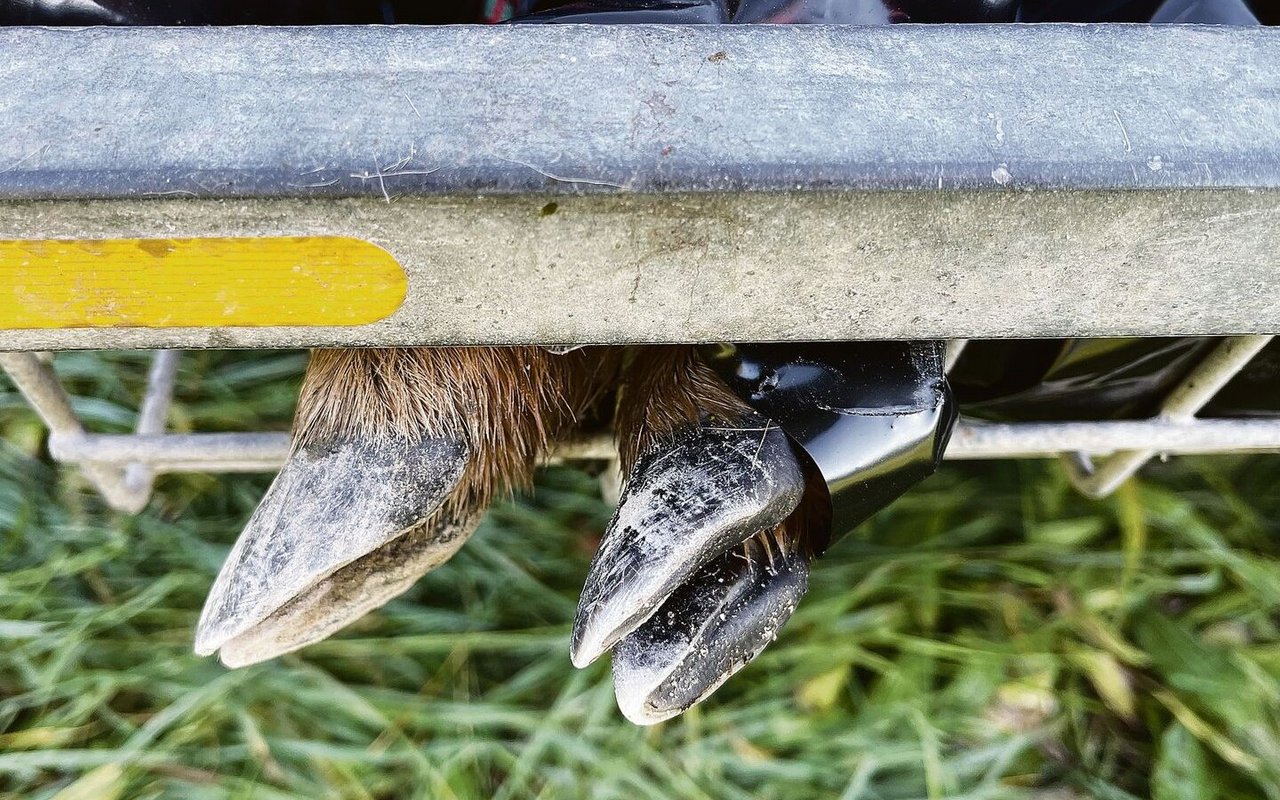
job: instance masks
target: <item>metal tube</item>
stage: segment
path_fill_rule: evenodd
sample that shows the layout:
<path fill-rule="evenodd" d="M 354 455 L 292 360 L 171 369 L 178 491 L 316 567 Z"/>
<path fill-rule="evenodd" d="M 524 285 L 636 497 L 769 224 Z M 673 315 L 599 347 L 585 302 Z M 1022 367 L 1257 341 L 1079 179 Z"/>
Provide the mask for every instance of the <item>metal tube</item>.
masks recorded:
<path fill-rule="evenodd" d="M 1280 420 L 1243 420 L 1229 419 L 1182 422 L 1155 419 L 1136 421 L 985 424 L 965 421 L 957 426 L 945 456 L 949 460 L 976 460 L 1014 458 L 1050 457 L 1065 453 L 1083 453 L 1102 454 L 1131 449 L 1140 449 L 1173 454 L 1204 454 L 1249 451 L 1280 451 Z"/>
<path fill-rule="evenodd" d="M 154 354 L 149 372 L 147 386 L 135 430 L 139 435 L 149 435 L 162 433 L 165 427 L 176 379 L 179 351 L 162 349 Z M 140 462 L 133 462 L 125 468 L 124 482 L 127 489 L 136 495 L 143 504 L 149 499 L 155 476 L 155 468 Z"/>
<path fill-rule="evenodd" d="M 964 420 L 957 426 L 945 456 L 949 460 L 977 460 L 1011 458 L 1048 457 L 1071 452 L 1109 453 L 1121 450 L 1148 450 L 1167 453 L 1196 454 L 1248 451 L 1280 451 L 1280 420 L 1198 420 L 1187 422 L 1156 419 L 1140 421 L 994 424 Z M 289 435 L 282 433 L 220 433 L 216 434 L 94 435 L 58 440 L 50 447 L 57 459 L 77 464 L 143 462 L 159 472 L 208 471 L 274 471 L 284 462 L 289 450 Z M 604 433 L 562 447 L 553 454 L 552 461 L 609 460 L 617 454 L 610 434 Z"/>
<path fill-rule="evenodd" d="M 180 351 L 172 350 L 161 350 L 154 354 L 148 377 L 147 389 L 139 415 L 136 430 L 140 434 L 156 434 L 164 430 L 175 384 Z"/>
<path fill-rule="evenodd" d="M 1193 416 L 1272 339 L 1267 335 L 1225 339 L 1167 399 L 1158 418 L 1137 421 L 992 424 L 963 419 L 957 426 L 945 457 L 951 460 L 1065 456 L 1072 479 L 1084 493 L 1100 497 L 1112 491 L 1147 460 L 1159 453 L 1214 453 L 1248 451 L 1280 451 L 1280 420 L 1198 420 Z M 164 350 L 154 360 L 135 435 L 87 435 L 49 363 L 32 353 L 0 353 L 0 364 L 51 431 L 49 449 L 56 460 L 81 465 L 84 473 L 114 509 L 135 512 L 145 506 L 154 474 L 170 472 L 244 472 L 277 470 L 289 453 L 290 439 L 288 433 L 163 434 L 164 421 L 172 394 L 178 353 Z M 617 457 L 611 435 L 603 433 L 561 446 L 548 461 L 609 460 Z M 1088 455 L 1118 453 L 1095 469 Z M 950 347 L 954 356 L 962 345 L 954 341 Z M 128 479 L 118 468 L 126 464 Z"/>
<path fill-rule="evenodd" d="M 221 463 L 250 462 L 268 465 L 268 469 L 279 468 L 289 451 L 289 435 L 284 433 L 207 433 L 203 434 L 102 435 L 94 434 L 64 439 L 60 438 L 50 442 L 51 453 L 58 460 L 77 463 L 136 463 L 152 465 L 162 465 L 180 462 L 205 465 L 203 469 L 217 468 Z"/>
<path fill-rule="evenodd" d="M 1218 346 L 1166 399 L 1161 408 L 1160 417 L 1168 419 L 1183 420 L 1192 418 L 1272 340 L 1272 336 L 1255 335 L 1228 338 L 1221 342 Z"/>
<path fill-rule="evenodd" d="M 945 372 L 950 373 L 960 358 L 969 341 L 968 339 L 953 339 L 946 342 L 944 361 L 944 368 Z"/>
<path fill-rule="evenodd" d="M 51 360 L 43 360 L 37 353 L 13 352 L 2 352 L 0 356 L 0 366 L 9 376 L 29 404 L 54 435 L 70 436 L 83 435 L 84 431 L 70 403 L 70 399 L 66 394 L 51 367 Z"/>
<path fill-rule="evenodd" d="M 0 367 L 7 373 L 23 396 L 50 430 L 50 449 L 53 450 L 55 441 L 77 441 L 86 435 L 84 429 L 74 411 L 69 398 L 52 369 L 51 360 L 41 359 L 36 353 L 6 352 L 0 354 Z M 113 509 L 135 514 L 145 505 L 146 497 L 140 498 L 126 485 L 122 471 L 104 463 L 87 463 L 82 466 L 82 472 Z"/>
<path fill-rule="evenodd" d="M 1272 336 L 1244 336 L 1225 339 L 1166 399 L 1156 420 L 1185 425 L 1259 352 L 1270 342 Z M 1121 452 L 1099 465 L 1095 465 L 1086 458 L 1065 461 L 1071 481 L 1082 493 L 1095 498 L 1106 497 L 1153 457 L 1162 452 L 1171 452 L 1164 448 L 1150 445 L 1143 448 Z"/>

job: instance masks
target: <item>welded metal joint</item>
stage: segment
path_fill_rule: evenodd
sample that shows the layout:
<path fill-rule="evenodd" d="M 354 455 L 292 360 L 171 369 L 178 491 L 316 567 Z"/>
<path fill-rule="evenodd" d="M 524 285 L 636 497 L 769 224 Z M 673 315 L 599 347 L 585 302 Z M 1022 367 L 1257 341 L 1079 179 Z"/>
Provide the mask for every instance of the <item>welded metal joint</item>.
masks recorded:
<path fill-rule="evenodd" d="M 1165 427 L 1171 439 L 1186 435 L 1187 431 L 1215 423 L 1195 420 L 1195 415 L 1271 341 L 1272 336 L 1243 336 L 1224 339 L 1166 398 L 1154 422 Z M 1119 452 L 1101 463 L 1095 463 L 1083 449 L 1079 448 L 1063 461 L 1073 485 L 1084 494 L 1093 498 L 1102 498 L 1113 492 L 1153 457 L 1173 452 L 1166 447 L 1155 445 Z M 1242 421 L 1233 421 L 1238 426 L 1249 424 Z"/>
<path fill-rule="evenodd" d="M 77 458 L 68 455 L 84 450 L 83 443 L 92 436 L 86 432 L 52 367 L 52 358 L 47 354 L 12 352 L 0 354 L 0 366 L 9 376 L 29 404 L 49 429 L 49 447 L 51 455 L 60 462 L 77 464 L 81 473 L 113 509 L 131 514 L 140 512 L 150 499 L 156 468 L 144 459 L 107 459 L 99 457 Z M 163 350 L 155 352 L 146 390 L 135 433 L 141 437 L 162 434 L 175 383 L 178 351 Z"/>

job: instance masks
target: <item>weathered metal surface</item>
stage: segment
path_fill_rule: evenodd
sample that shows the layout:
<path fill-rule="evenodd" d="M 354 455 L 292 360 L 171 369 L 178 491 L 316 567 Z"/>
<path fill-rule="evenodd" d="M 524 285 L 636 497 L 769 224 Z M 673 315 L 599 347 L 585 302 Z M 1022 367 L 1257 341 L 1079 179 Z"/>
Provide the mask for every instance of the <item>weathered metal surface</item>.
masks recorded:
<path fill-rule="evenodd" d="M 1270 333 L 1280 329 L 1275 256 L 1280 245 L 1280 31 L 1176 26 L 611 27 L 567 26 L 478 28 L 174 29 L 0 29 L 0 238 L 44 238 L 344 235 L 388 248 L 410 275 L 409 298 L 394 317 L 361 327 L 0 331 L 0 347 L 11 349 L 771 340 Z"/>
<path fill-rule="evenodd" d="M 1280 32 L 1260 28 L 1111 26 L 567 26 L 0 30 L 0 121 L 0 196 L 42 198 L 189 196 L 393 197 L 408 194 L 636 192 L 813 189 L 1274 187 L 1280 184 L 1280 109 L 1275 101 Z"/>
<path fill-rule="evenodd" d="M 392 252 L 409 274 L 409 294 L 399 312 L 378 324 L 349 328 L 242 328 L 7 331 L 0 334 L 7 349 L 178 347 L 283 347 L 325 345 L 812 340 L 1270 333 L 1280 329 L 1280 191 L 1183 190 L 1170 192 L 885 192 L 561 197 L 553 214 L 543 215 L 547 197 L 369 200 L 283 200 L 56 202 L 10 204 L 0 216 L 0 237 L 338 235 L 362 237 Z"/>

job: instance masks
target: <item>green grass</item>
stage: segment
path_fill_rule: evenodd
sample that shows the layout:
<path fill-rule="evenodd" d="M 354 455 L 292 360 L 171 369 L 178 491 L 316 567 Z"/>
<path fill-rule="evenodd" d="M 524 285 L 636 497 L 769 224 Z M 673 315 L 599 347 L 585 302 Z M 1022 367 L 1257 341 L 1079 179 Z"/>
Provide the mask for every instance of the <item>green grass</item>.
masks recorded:
<path fill-rule="evenodd" d="M 615 711 L 606 663 L 575 672 L 567 659 L 568 628 L 592 549 L 609 513 L 589 475 L 566 467 L 546 470 L 534 494 L 499 505 L 459 556 L 393 603 L 332 640 L 271 663 L 233 672 L 190 653 L 191 637 L 202 600 L 228 548 L 270 479 L 266 476 L 166 476 L 146 513 L 132 518 L 109 513 L 77 477 L 43 456 L 40 427 L 6 383 L 0 388 L 0 794 L 15 798 L 868 798 L 1280 798 L 1280 545 L 1280 457 L 1223 457 L 1156 464 L 1106 502 L 1075 496 L 1053 463 L 952 464 L 851 536 L 819 563 L 809 595 L 774 645 L 699 709 L 654 729 L 633 728 Z M 203 430 L 286 429 L 303 357 L 296 353 L 208 353 L 185 356 L 175 426 Z M 57 362 L 92 429 L 126 430 L 141 391 L 146 361 L 137 354 L 62 354 Z"/>

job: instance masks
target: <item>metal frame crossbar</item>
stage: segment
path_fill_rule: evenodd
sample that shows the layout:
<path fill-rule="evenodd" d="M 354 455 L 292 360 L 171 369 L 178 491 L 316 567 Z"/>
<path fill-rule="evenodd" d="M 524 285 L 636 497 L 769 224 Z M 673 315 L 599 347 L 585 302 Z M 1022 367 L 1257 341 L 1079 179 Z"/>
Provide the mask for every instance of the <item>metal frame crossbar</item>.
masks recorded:
<path fill-rule="evenodd" d="M 146 325 L 28 327 L 0 332 L 0 350 L 768 341 L 1269 334 L 1280 331 L 1276 255 L 1280 250 L 1280 103 L 1275 102 L 1280 29 L 1169 25 L 707 26 L 567 26 L 0 30 L 0 240 L 349 236 L 381 247 L 404 268 L 409 292 L 397 311 L 371 324 L 177 327 Z"/>
<path fill-rule="evenodd" d="M 1107 496 L 1151 458 L 1166 455 L 1280 450 L 1280 420 L 1196 419 L 1195 415 L 1272 337 L 1228 337 L 1168 396 L 1159 415 L 1150 420 L 1074 422 L 992 423 L 962 418 L 944 456 L 950 460 L 1062 457 L 1077 488 L 1093 497 Z M 165 433 L 163 423 L 174 387 L 179 351 L 165 350 L 156 352 L 134 434 L 96 434 L 85 431 L 55 373 L 49 357 L 34 353 L 0 353 L 0 365 L 50 430 L 49 450 L 58 461 L 77 465 L 113 508 L 134 514 L 147 504 L 155 474 L 170 472 L 272 472 L 283 463 L 289 448 L 289 436 L 282 433 Z M 611 460 L 617 457 L 612 439 L 604 434 L 560 448 L 553 457 L 559 460 Z M 1109 454 L 1108 459 L 1095 463 L 1094 458 Z"/>

